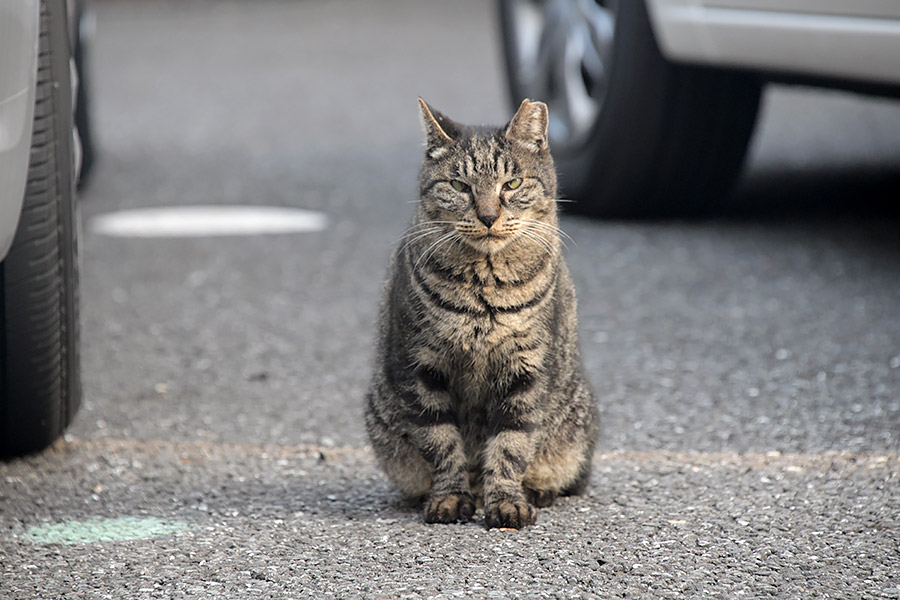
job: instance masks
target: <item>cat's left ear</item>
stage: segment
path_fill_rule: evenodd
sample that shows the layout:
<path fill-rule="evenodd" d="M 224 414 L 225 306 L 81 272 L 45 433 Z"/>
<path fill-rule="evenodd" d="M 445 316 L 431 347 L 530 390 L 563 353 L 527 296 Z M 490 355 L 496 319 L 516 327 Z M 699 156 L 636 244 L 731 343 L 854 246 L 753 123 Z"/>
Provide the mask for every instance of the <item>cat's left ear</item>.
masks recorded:
<path fill-rule="evenodd" d="M 534 102 L 525 98 L 506 128 L 505 135 L 509 140 L 520 144 L 532 152 L 540 152 L 548 149 L 548 122 L 549 118 L 547 105 L 542 102 Z"/>
<path fill-rule="evenodd" d="M 436 110 L 432 110 L 420 96 L 418 100 L 420 107 L 422 120 L 426 135 L 427 154 L 432 159 L 437 159 L 447 151 L 447 147 L 452 144 L 454 140 L 459 134 L 459 126 L 450 119 Z"/>

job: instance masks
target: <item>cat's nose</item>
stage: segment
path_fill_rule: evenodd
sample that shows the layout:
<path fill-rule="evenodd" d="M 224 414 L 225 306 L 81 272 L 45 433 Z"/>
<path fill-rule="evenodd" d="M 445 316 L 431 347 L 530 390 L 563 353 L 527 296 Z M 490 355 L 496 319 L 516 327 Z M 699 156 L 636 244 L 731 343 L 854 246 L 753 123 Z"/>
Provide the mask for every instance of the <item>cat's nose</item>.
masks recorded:
<path fill-rule="evenodd" d="M 485 214 L 477 214 L 478 218 L 487 228 L 491 228 L 494 223 L 498 220 L 499 215 L 492 213 L 487 213 Z"/>
<path fill-rule="evenodd" d="M 477 196 L 475 200 L 475 210 L 477 218 L 489 229 L 499 218 L 501 208 L 499 198 L 485 194 Z"/>

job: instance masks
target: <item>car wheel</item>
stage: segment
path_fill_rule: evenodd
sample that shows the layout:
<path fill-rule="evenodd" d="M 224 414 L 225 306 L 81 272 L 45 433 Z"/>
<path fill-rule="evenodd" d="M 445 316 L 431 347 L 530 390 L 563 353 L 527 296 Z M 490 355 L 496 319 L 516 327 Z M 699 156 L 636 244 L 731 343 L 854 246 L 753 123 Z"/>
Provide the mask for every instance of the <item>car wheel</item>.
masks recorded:
<path fill-rule="evenodd" d="M 590 215 L 627 217 L 681 215 L 703 211 L 725 196 L 739 172 L 757 114 L 761 85 L 757 78 L 749 74 L 673 64 L 663 58 L 655 41 L 644 1 L 629 0 L 499 0 L 499 11 L 510 95 L 515 106 L 524 97 L 546 101 L 550 112 L 550 143 L 558 168 L 563 196 L 576 200 L 574 210 Z"/>
<path fill-rule="evenodd" d="M 5 456 L 43 449 L 59 436 L 72 418 L 80 403 L 77 243 L 77 217 L 75 213 L 72 96 L 65 0 L 46 0 L 41 2 L 41 26 L 34 122 L 28 177 L 23 209 L 15 239 L 8 255 L 0 265 L 0 450 Z"/>

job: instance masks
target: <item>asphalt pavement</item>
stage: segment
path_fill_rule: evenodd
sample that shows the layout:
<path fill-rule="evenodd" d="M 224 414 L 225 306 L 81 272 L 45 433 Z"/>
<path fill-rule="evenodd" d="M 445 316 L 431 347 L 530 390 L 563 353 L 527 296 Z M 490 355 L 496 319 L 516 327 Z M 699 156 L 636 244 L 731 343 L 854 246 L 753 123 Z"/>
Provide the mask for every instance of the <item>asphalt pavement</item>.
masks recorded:
<path fill-rule="evenodd" d="M 602 409 L 603 427 L 589 492 L 540 511 L 536 525 L 521 532 L 485 530 L 482 523 L 431 527 L 391 489 L 375 467 L 362 427 L 362 398 L 372 365 L 375 316 L 388 257 L 410 218 L 422 146 L 416 96 L 464 122 L 501 123 L 509 117 L 491 3 L 391 1 L 146 2 L 101 0 L 94 3 L 98 26 L 91 60 L 100 163 L 81 199 L 84 403 L 65 439 L 45 453 L 0 464 L 0 598 L 900 598 L 900 132 L 900 103 L 839 93 L 779 87 L 768 92 L 746 174 L 735 196 L 710 218 L 689 221 L 598 222 L 565 215 L 561 225 L 574 240 L 566 251 L 578 293 L 583 356 Z M 95 229 L 100 218 L 129 209 L 188 205 L 274 206 L 319 211 L 327 220 L 324 230 L 274 235 L 162 238 L 113 237 Z"/>

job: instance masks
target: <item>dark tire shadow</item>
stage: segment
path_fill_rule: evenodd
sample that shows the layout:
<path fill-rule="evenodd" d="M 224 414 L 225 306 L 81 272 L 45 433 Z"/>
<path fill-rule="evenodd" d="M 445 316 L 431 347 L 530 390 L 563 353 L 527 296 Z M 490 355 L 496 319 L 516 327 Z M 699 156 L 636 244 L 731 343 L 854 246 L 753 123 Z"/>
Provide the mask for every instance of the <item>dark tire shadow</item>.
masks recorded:
<path fill-rule="evenodd" d="M 748 169 L 741 178 L 731 197 L 721 208 L 717 216 L 726 218 L 772 220 L 795 219 L 871 218 L 880 217 L 893 220 L 900 217 L 900 157 L 897 165 L 851 165 L 840 167 L 818 165 L 798 169 L 786 168 Z"/>

